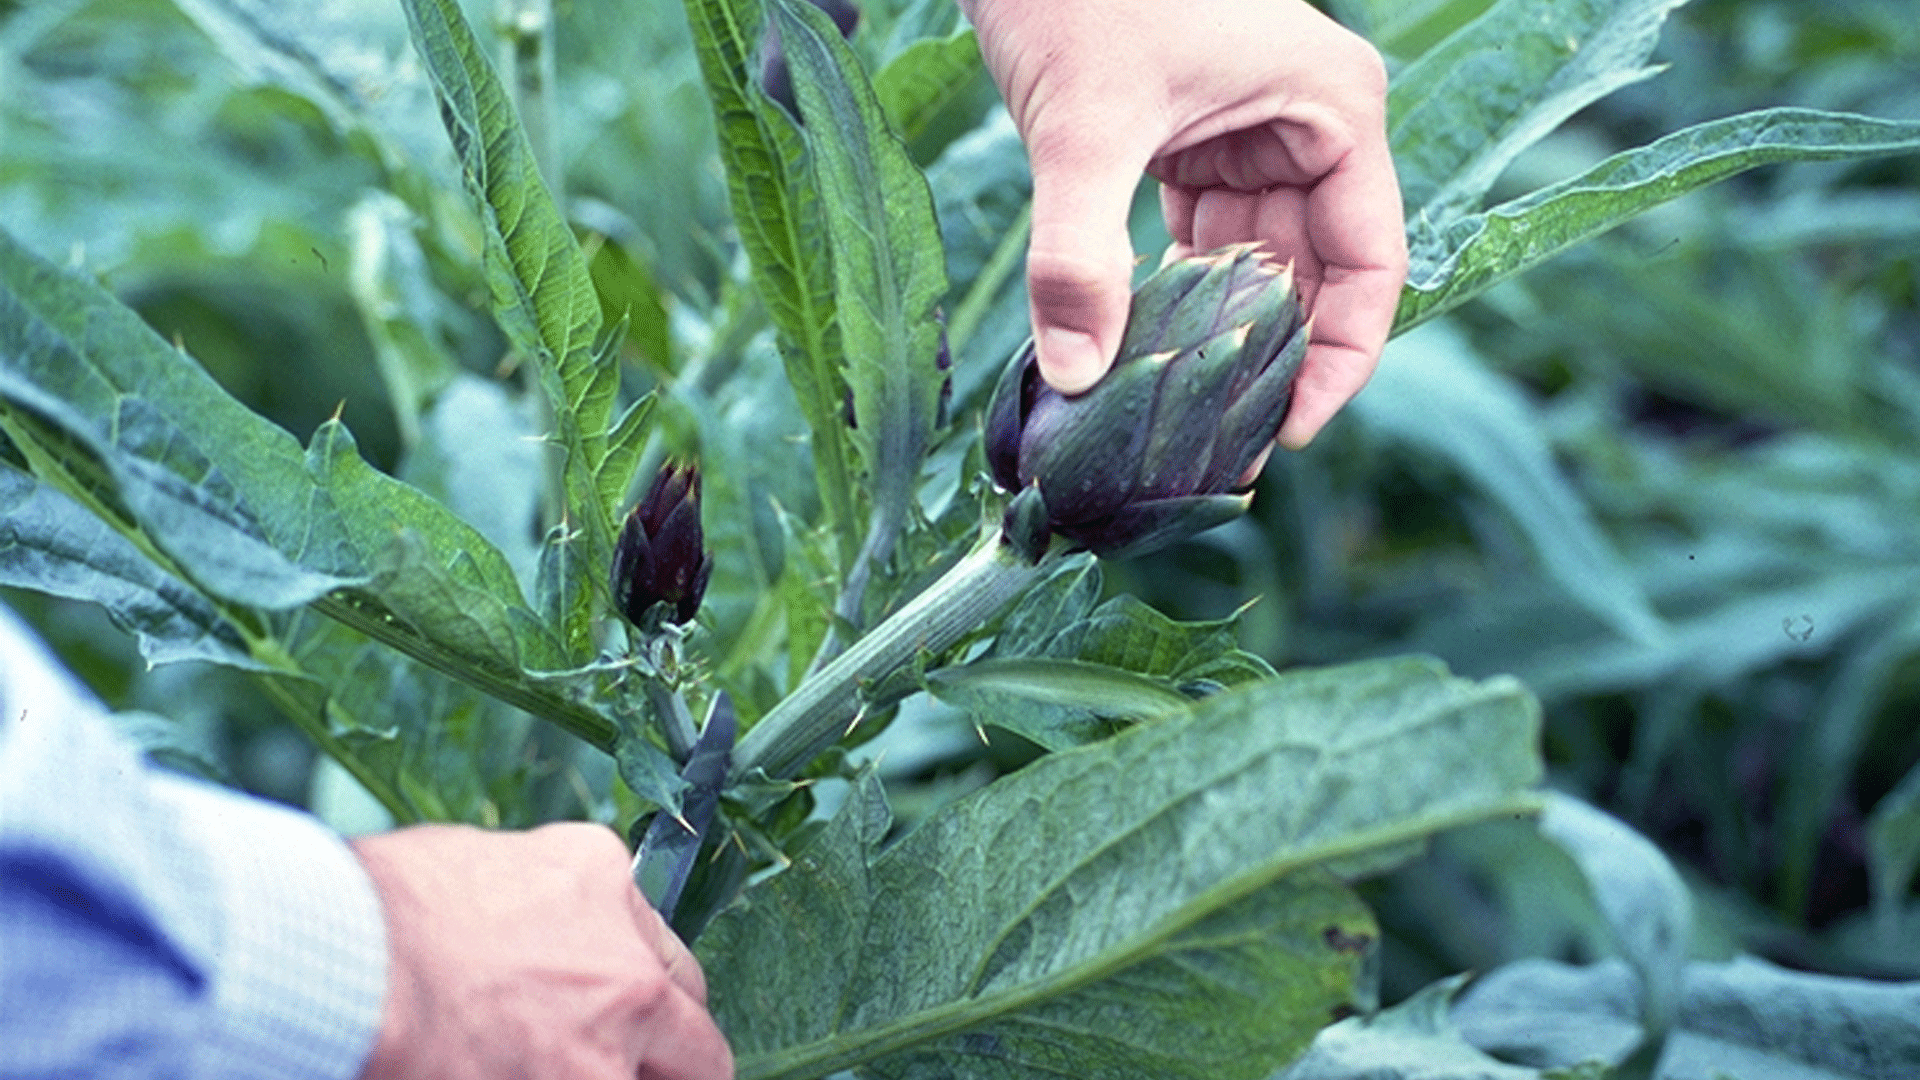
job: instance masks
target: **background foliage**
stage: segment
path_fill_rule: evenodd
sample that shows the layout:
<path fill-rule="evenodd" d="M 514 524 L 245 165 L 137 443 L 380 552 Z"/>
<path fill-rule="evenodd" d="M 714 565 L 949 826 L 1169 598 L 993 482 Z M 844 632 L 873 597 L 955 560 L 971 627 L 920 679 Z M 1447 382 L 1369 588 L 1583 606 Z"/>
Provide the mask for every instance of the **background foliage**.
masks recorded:
<path fill-rule="evenodd" d="M 1427 855 L 1361 888 L 1380 922 L 1382 998 L 1406 1003 L 1326 1032 L 1293 1073 L 1345 1076 L 1398 1040 L 1474 1073 L 1493 1049 L 1521 1076 L 1637 1045 L 1642 1031 L 1674 1031 L 1664 1072 L 1739 1049 L 1756 1075 L 1895 1075 L 1895 1058 L 1819 1059 L 1817 1033 L 1783 1048 L 1727 1017 L 1767 999 L 1759 1030 L 1818 1015 L 1898 1018 L 1911 985 L 1795 982 L 1784 967 L 1893 980 L 1920 979 L 1920 158 L 1802 163 L 1745 173 L 1545 261 L 1399 339 L 1356 404 L 1309 451 L 1282 457 L 1263 479 L 1252 517 L 1074 586 L 1239 637 L 1232 681 L 1288 668 L 1424 651 L 1474 679 L 1510 673 L 1543 702 L 1549 783 L 1626 821 L 1656 848 L 1574 802 L 1554 803 L 1543 829 L 1497 821 L 1444 834 Z M 889 395 L 923 410 L 938 377 L 794 373 L 767 327 L 802 327 L 829 287 L 798 260 L 776 290 L 736 221 L 703 71 L 678 4 L 471 7 L 527 122 L 522 175 L 545 174 L 560 206 L 477 214 L 472 147 L 450 143 L 401 7 L 381 0 L 283 8 L 250 0 L 41 0 L 0 6 L 0 221 L 28 252 L 86 269 L 230 393 L 300 440 L 259 427 L 235 453 L 317 470 L 315 450 L 353 448 L 453 510 L 420 551 L 452 551 L 473 528 L 499 554 L 432 579 L 434 594 L 380 593 L 400 619 L 408 611 L 474 611 L 464 642 L 514 671 L 491 694 L 437 674 L 426 643 L 405 655 L 358 636 L 352 610 L 258 628 L 142 575 L 116 533 L 74 538 L 134 590 L 172 599 L 112 626 L 99 607 L 9 588 L 4 599 L 27 614 L 156 752 L 173 763 L 314 808 L 345 830 L 382 826 L 393 814 L 516 824 L 583 815 L 626 826 L 643 805 L 635 773 L 504 702 L 561 707 L 590 655 L 486 597 L 513 592 L 583 635 L 590 602 L 568 560 L 598 565 L 540 525 L 552 491 L 612 512 L 634 463 L 698 450 L 718 565 L 704 620 L 724 649 L 698 660 L 749 720 L 791 686 L 819 641 L 861 622 L 968 536 L 978 510 L 965 439 L 950 444 L 952 487 L 861 606 L 835 608 L 824 582 L 858 549 L 883 505 L 907 496 L 852 489 L 834 471 L 868 467 L 874 433 L 822 437 L 820 418 Z M 1558 77 L 1559 97 L 1494 131 L 1476 160 L 1417 144 L 1430 52 L 1490 6 L 1485 0 L 1345 1 L 1328 7 L 1381 45 L 1398 78 L 1409 209 L 1478 210 L 1585 173 L 1615 152 L 1745 110 L 1776 106 L 1920 119 L 1920 30 L 1900 0 L 1587 4 L 1607 46 Z M 1024 159 L 948 3 L 868 4 L 854 50 L 933 191 L 946 266 L 896 265 L 916 310 L 845 331 L 875 357 L 923 339 L 922 308 L 939 300 L 955 358 L 950 409 L 974 406 L 1024 332 Z M 902 826 L 1034 757 L 1035 747 L 912 698 L 865 749 Z M 592 294 L 575 289 L 565 325 L 491 318 L 540 269 L 490 279 L 483 254 L 495 243 L 570 223 Z M 531 388 L 554 361 L 596 387 L 564 462 L 534 437 L 550 420 Z M 328 581 L 417 582 L 342 519 L 337 550 L 296 562 Z M 25 445 L 9 440 L 1 492 L 10 528 L 72 521 L 20 483 Z M 325 490 L 407 498 L 349 455 L 319 453 Z M 616 419 L 613 390 L 661 388 L 650 429 L 587 445 Z M 252 640 L 290 643 L 281 673 L 234 666 Z M 355 778 L 313 749 L 339 739 L 379 767 Z M 194 416 L 192 388 L 149 395 L 172 424 Z M 1136 248 L 1164 244 L 1149 192 L 1135 214 Z M 1622 928 L 1679 926 L 1675 957 Z M 1455 233 L 1412 226 L 1417 250 L 1444 253 Z M 1029 735 L 1098 717 L 1026 714 Z M 1456 999 L 1453 972 L 1495 971 Z M 1766 142 L 1749 129 L 1721 133 L 1742 149 Z"/>

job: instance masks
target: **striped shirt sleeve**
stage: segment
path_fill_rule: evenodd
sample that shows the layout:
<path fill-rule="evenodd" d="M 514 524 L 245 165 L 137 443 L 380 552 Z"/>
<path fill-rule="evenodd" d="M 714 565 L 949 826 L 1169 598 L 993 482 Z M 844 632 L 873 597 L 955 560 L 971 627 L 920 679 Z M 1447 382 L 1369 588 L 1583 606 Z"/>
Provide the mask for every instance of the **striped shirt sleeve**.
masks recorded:
<path fill-rule="evenodd" d="M 381 1022 L 388 960 L 383 914 L 370 881 L 343 841 L 305 814 L 157 770 L 120 738 L 99 703 L 63 672 L 9 611 L 0 606 L 0 957 L 0 1077 L 187 1076 L 215 1078 L 345 1078 L 358 1076 Z"/>

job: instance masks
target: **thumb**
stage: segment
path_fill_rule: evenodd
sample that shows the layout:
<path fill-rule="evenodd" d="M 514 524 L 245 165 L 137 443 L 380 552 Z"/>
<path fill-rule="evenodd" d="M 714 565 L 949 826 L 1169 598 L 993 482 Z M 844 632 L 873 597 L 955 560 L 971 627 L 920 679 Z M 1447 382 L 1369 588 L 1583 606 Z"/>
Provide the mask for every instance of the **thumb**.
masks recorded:
<path fill-rule="evenodd" d="M 1027 266 L 1031 315 L 1041 376 L 1058 391 L 1072 395 L 1088 389 L 1108 370 L 1118 349 L 1128 313 L 1133 255 L 1127 227 L 1129 212 L 1148 157 L 1081 137 L 1063 140 L 1030 139 L 1029 150 L 1034 180 L 1032 231 Z"/>

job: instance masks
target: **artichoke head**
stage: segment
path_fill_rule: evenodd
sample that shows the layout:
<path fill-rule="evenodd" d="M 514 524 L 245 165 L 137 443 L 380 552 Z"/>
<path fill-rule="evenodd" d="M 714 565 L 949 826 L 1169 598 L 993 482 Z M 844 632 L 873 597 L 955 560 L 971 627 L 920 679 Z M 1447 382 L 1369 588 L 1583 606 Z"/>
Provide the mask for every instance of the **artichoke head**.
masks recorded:
<path fill-rule="evenodd" d="M 616 606 L 630 622 L 649 631 L 658 627 L 658 620 L 679 624 L 690 622 L 698 611 L 712 569 L 713 557 L 705 548 L 700 505 L 701 478 L 696 464 L 667 464 L 658 471 L 645 497 L 628 514 L 615 545 L 610 573 L 610 587 Z"/>
<path fill-rule="evenodd" d="M 1273 266 L 1250 244 L 1172 263 L 1145 281 L 1133 296 L 1126 332 L 1113 367 L 1092 389 L 1072 398 L 1059 393 L 1042 381 L 1032 340 L 1015 354 L 996 387 L 986 418 L 986 456 L 996 482 L 1010 492 L 1038 489 L 1048 530 L 1104 557 L 1128 557 L 1161 547 L 1240 515 L 1252 499 L 1239 482 L 1275 437 L 1290 401 L 1292 386 L 1310 337 L 1289 270 Z"/>

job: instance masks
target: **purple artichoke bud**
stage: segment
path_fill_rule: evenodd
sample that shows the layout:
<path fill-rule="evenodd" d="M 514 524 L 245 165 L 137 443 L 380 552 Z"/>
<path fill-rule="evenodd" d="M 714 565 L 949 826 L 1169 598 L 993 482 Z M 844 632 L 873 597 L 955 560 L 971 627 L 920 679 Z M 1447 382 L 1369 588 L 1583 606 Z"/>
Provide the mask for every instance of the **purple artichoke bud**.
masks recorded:
<path fill-rule="evenodd" d="M 616 606 L 634 625 L 645 627 L 655 604 L 667 604 L 672 610 L 665 620 L 683 625 L 693 619 L 698 610 L 712 569 L 712 556 L 705 551 L 700 514 L 700 476 L 696 464 L 667 464 L 658 472 L 646 496 L 629 512 L 615 546 L 611 574 L 611 590 Z"/>
<path fill-rule="evenodd" d="M 1231 519 L 1244 512 L 1251 495 L 1237 489 L 1241 478 L 1276 435 L 1290 401 L 1293 380 L 1310 338 L 1288 271 L 1273 267 L 1249 244 L 1174 263 L 1147 280 L 1134 295 L 1121 348 L 1112 369 L 1090 391 L 1069 399 L 1042 381 L 1031 341 L 1017 353 L 1000 379 L 987 412 L 985 434 L 988 463 L 999 486 L 1015 493 L 1037 485 L 1050 530 L 1107 558 L 1142 554 Z"/>
<path fill-rule="evenodd" d="M 761 84 L 765 92 L 797 119 L 800 114 L 789 68 L 786 61 L 777 23 L 769 16 L 763 38 Z M 857 27 L 860 16 L 860 9 L 848 0 L 809 0 L 813 5 L 828 14 L 844 38 L 851 38 Z"/>

